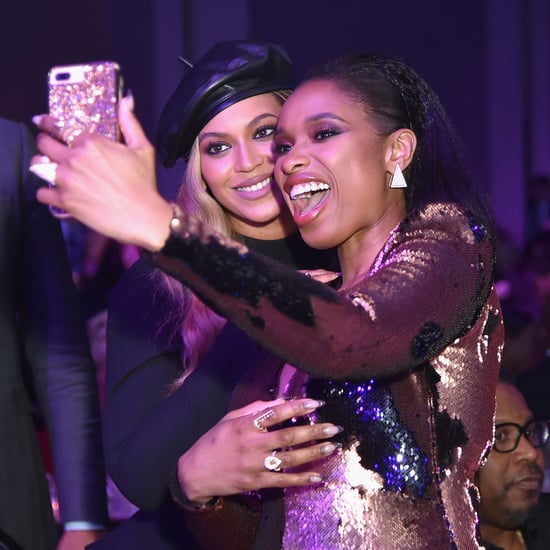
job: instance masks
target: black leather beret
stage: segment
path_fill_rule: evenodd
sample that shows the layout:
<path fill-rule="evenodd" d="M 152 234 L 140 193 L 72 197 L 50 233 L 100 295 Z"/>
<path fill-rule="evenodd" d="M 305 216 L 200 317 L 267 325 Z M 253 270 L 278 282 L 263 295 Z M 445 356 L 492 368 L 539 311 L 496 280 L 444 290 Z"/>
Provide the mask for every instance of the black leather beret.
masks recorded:
<path fill-rule="evenodd" d="M 188 158 L 192 144 L 202 128 L 221 111 L 241 100 L 260 94 L 283 89 L 291 89 L 294 85 L 292 64 L 285 50 L 280 45 L 251 41 L 229 41 L 216 44 L 187 71 L 161 113 L 157 133 L 157 152 L 159 160 L 165 167 L 172 167 L 178 158 Z"/>

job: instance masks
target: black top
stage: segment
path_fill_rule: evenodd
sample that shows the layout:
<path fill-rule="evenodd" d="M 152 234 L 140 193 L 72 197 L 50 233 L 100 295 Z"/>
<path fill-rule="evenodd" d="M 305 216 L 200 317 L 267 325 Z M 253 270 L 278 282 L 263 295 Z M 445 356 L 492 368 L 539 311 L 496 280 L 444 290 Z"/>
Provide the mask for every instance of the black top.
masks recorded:
<path fill-rule="evenodd" d="M 245 371 L 256 363 L 260 351 L 257 345 L 232 324 L 227 323 L 212 348 L 198 367 L 178 390 L 166 398 L 166 389 L 181 373 L 181 342 L 171 341 L 169 331 L 160 328 L 171 307 L 170 299 L 154 279 L 154 269 L 144 261 L 138 261 L 124 275 L 111 293 L 107 332 L 107 370 L 104 418 L 104 444 L 107 468 L 111 476 L 124 495 L 137 506 L 154 513 L 139 512 L 136 516 L 97 543 L 92 548 L 115 548 L 122 541 L 136 540 L 136 544 L 157 537 L 157 548 L 180 548 L 186 539 L 180 519 L 176 530 L 172 518 L 179 517 L 168 491 L 168 481 L 179 457 L 225 414 L 233 389 Z M 314 251 L 305 245 L 297 232 L 289 238 L 272 241 L 262 241 L 246 238 L 246 245 L 298 269 L 331 268 L 337 264 L 333 251 L 325 252 Z"/>
<path fill-rule="evenodd" d="M 111 294 L 107 332 L 107 360 L 106 393 L 104 416 L 104 442 L 107 468 L 113 479 L 127 498 L 139 507 L 152 510 L 160 504 L 169 475 L 179 457 L 225 414 L 229 397 L 245 366 L 254 363 L 258 348 L 240 330 L 229 324 L 223 329 L 217 341 L 201 364 L 180 389 L 166 398 L 166 389 L 181 373 L 181 342 L 170 342 L 168 330 L 159 329 L 171 308 L 170 298 L 152 278 L 153 269 L 140 260 L 124 275 Z M 247 245 L 298 269 L 312 269 L 329 263 L 333 257 L 330 253 L 316 253 L 304 244 L 298 233 L 285 239 L 272 241 L 245 240 Z"/>
<path fill-rule="evenodd" d="M 521 532 L 526 545 L 526 550 L 546 550 L 550 549 L 550 525 L 549 521 L 550 515 L 550 494 L 542 493 L 537 511 L 533 517 L 522 527 Z M 486 550 L 506 550 L 506 549 L 487 542 L 482 542 L 485 546 Z"/>

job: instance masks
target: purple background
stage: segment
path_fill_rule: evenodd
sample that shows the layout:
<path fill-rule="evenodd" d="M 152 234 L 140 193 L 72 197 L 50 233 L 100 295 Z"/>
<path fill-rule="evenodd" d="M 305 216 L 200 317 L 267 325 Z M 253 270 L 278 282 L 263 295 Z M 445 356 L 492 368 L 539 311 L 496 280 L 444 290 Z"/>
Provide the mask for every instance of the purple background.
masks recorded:
<path fill-rule="evenodd" d="M 176 58 L 181 54 L 193 61 L 216 41 L 247 37 L 284 43 L 296 63 L 298 76 L 310 65 L 340 53 L 369 50 L 398 55 L 420 72 L 434 86 L 466 145 L 476 169 L 491 193 L 498 223 L 505 227 L 521 242 L 524 230 L 525 181 L 534 174 L 550 174 L 550 30 L 550 9 L 546 0 L 463 0 L 455 2 L 436 0 L 356 0 L 280 0 L 272 3 L 265 0 L 191 0 L 97 0 L 83 4 L 68 0 L 49 2 L 42 0 L 0 0 L 0 115 L 23 121 L 46 109 L 46 73 L 51 65 L 111 58 L 121 63 L 127 85 L 136 97 L 136 111 L 152 139 L 159 111 L 184 70 Z M 170 195 L 180 170 L 160 171 L 161 189 Z"/>

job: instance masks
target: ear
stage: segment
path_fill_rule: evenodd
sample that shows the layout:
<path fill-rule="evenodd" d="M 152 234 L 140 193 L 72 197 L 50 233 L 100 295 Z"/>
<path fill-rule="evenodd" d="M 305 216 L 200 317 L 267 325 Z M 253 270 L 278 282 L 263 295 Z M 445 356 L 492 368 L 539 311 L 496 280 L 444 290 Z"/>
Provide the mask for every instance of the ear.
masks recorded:
<path fill-rule="evenodd" d="M 395 165 L 399 164 L 403 173 L 412 161 L 417 144 L 417 139 L 415 133 L 409 129 L 400 129 L 389 135 L 388 154 L 386 164 L 389 173 L 393 173 L 395 169 Z"/>

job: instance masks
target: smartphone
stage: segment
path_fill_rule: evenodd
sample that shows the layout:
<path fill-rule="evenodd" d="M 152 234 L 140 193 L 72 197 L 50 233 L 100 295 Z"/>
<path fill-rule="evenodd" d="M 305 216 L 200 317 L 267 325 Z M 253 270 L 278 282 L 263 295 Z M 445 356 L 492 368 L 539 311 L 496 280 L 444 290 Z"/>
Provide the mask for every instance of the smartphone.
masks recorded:
<path fill-rule="evenodd" d="M 95 61 L 90 63 L 67 65 L 60 65 L 52 67 L 48 73 L 48 98 L 49 114 L 57 120 L 62 127 L 61 135 L 66 128 L 67 138 L 76 135 L 82 131 L 99 134 L 115 141 L 120 141 L 121 135 L 117 117 L 118 105 L 123 93 L 123 79 L 119 65 L 113 61 Z M 55 207 L 49 207 L 54 216 L 61 218 L 70 217 L 66 212 Z"/>
<path fill-rule="evenodd" d="M 48 94 L 49 114 L 62 124 L 75 129 L 84 129 L 90 133 L 97 133 L 116 141 L 120 140 L 120 131 L 117 119 L 117 113 L 118 103 L 122 95 L 123 87 L 123 81 L 119 65 L 112 61 L 100 61 L 82 64 L 58 66 L 52 67 L 48 74 Z"/>

